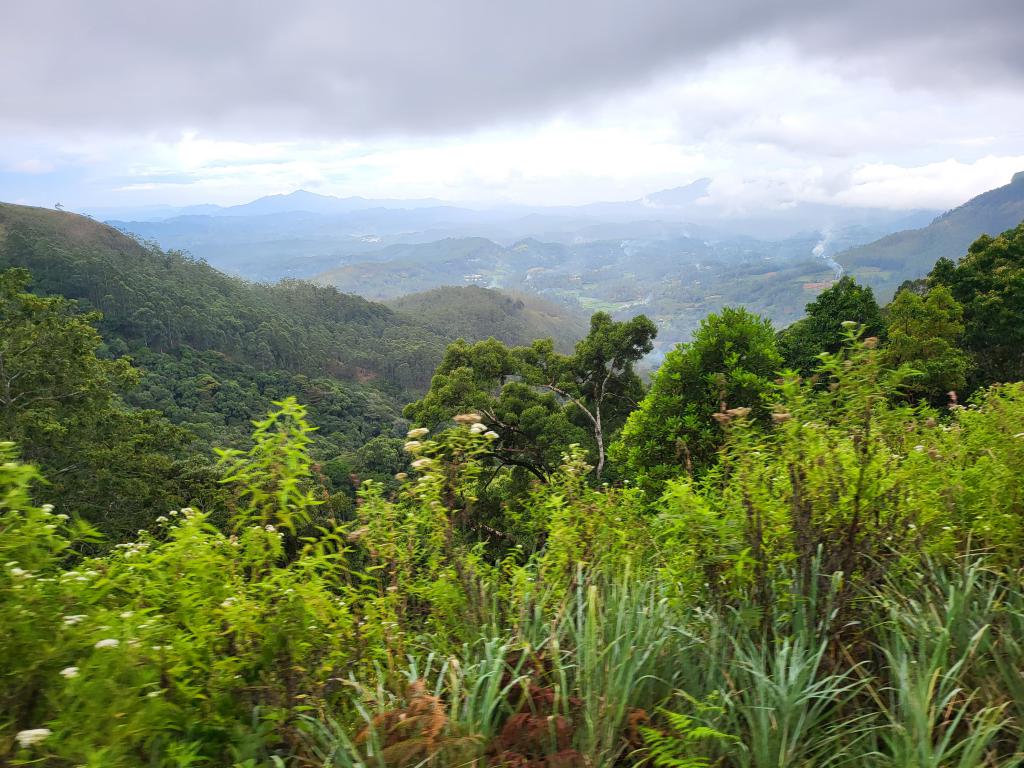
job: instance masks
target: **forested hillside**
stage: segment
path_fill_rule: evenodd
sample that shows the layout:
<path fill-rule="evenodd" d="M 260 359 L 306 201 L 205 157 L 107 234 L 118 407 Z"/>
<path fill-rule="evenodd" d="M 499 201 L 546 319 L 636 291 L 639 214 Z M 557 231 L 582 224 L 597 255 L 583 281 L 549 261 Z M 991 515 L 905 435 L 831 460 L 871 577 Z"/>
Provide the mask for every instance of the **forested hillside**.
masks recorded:
<path fill-rule="evenodd" d="M 836 260 L 861 281 L 873 287 L 880 297 L 889 299 L 907 276 L 925 274 L 939 258 L 957 259 L 979 235 L 986 234 L 993 236 L 1018 224 L 1024 217 L 1024 171 L 1015 174 L 1010 184 L 988 191 L 941 215 L 926 227 L 897 232 L 874 242 L 847 250 L 835 256 Z"/>
<path fill-rule="evenodd" d="M 182 504 L 202 499 L 209 489 L 202 482 L 190 490 L 175 480 L 184 473 L 207 473 L 213 446 L 248 446 L 252 420 L 265 413 L 274 401 L 294 394 L 319 424 L 312 450 L 325 469 L 329 490 L 350 496 L 363 478 L 389 476 L 406 464 L 400 450 L 404 423 L 400 410 L 405 401 L 425 390 L 448 342 L 464 337 L 474 342 L 492 335 L 511 344 L 554 335 L 568 346 L 586 331 L 583 322 L 535 299 L 529 306 L 492 291 L 476 291 L 455 301 L 443 292 L 434 306 L 427 297 L 412 297 L 398 310 L 297 280 L 268 285 L 235 279 L 183 254 L 162 252 L 84 217 L 56 211 L 0 204 L 0 269 L 19 267 L 29 271 L 28 284 L 10 287 L 9 300 L 26 287 L 38 294 L 72 298 L 81 313 L 97 310 L 95 352 L 102 359 L 121 358 L 135 366 L 130 376 L 102 382 L 104 397 L 147 414 L 145 433 L 120 409 L 98 411 L 94 405 L 79 404 L 92 430 L 82 427 L 62 436 L 63 451 L 48 450 L 38 434 L 25 456 L 59 473 L 59 496 L 71 492 L 88 518 L 106 530 L 123 530 L 142 509 L 139 489 L 158 487 Z M 135 469 L 118 477 L 120 490 L 109 489 L 105 503 L 78 481 L 107 472 L 95 462 L 69 461 L 78 440 L 92 439 L 116 453 L 117 445 L 136 444 Z M 126 418 L 133 424 L 127 433 L 112 429 Z M 71 318 L 75 307 L 46 310 Z"/>
<path fill-rule="evenodd" d="M 476 286 L 448 286 L 408 295 L 389 301 L 388 305 L 400 312 L 412 315 L 427 328 L 446 336 L 476 341 L 492 337 L 511 345 L 525 345 L 538 338 L 551 338 L 562 351 L 568 350 L 581 338 L 586 335 L 587 324 L 585 314 L 566 305 L 556 305 L 538 297 L 525 294 L 508 294 Z"/>
<path fill-rule="evenodd" d="M 383 306 L 332 289 L 294 281 L 268 285 L 250 283 L 226 275 L 181 253 L 167 253 L 141 244 L 108 227 L 76 215 L 0 204 L 0 265 L 29 268 L 39 290 L 73 298 L 104 313 L 101 328 L 109 335 L 160 353 L 187 347 L 198 350 L 213 350 L 262 370 L 280 369 L 308 375 L 327 375 L 346 380 L 371 380 L 402 389 L 415 389 L 427 383 L 445 339 Z"/>

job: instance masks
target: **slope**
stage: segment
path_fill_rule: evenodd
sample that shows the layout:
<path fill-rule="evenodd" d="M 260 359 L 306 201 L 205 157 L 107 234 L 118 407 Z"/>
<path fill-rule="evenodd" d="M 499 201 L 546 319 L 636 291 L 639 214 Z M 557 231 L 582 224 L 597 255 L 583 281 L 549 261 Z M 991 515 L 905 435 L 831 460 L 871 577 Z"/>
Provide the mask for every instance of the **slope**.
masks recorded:
<path fill-rule="evenodd" d="M 536 338 L 552 338 L 560 350 L 568 352 L 575 342 L 587 334 L 587 319 L 583 313 L 565 306 L 560 306 L 536 297 L 523 294 L 508 294 L 476 286 L 445 286 L 391 300 L 388 304 L 399 312 L 412 317 L 434 332 L 455 335 L 470 341 L 485 339 L 492 336 L 509 345 L 526 345 Z"/>
<path fill-rule="evenodd" d="M 903 280 L 920 277 L 928 273 L 939 258 L 946 257 L 955 261 L 966 252 L 969 245 L 982 234 L 996 235 L 1017 225 L 1024 219 L 1024 171 L 1013 176 L 1010 184 L 985 192 L 962 205 L 939 216 L 926 227 L 894 233 L 868 244 L 850 249 L 836 255 L 835 259 L 859 281 L 872 286 L 881 301 L 888 301 Z"/>
<path fill-rule="evenodd" d="M 81 216 L 42 209 L 0 204 L 0 267 L 21 266 L 32 271 L 36 287 L 44 292 L 64 295 L 103 312 L 103 335 L 163 353 L 177 349 L 212 350 L 264 370 L 279 369 L 309 375 L 327 375 L 339 379 L 377 382 L 396 389 L 416 389 L 426 384 L 446 339 L 386 307 L 330 288 L 289 280 L 274 285 L 256 284 L 233 278 L 183 254 L 143 245 L 111 228 Z"/>

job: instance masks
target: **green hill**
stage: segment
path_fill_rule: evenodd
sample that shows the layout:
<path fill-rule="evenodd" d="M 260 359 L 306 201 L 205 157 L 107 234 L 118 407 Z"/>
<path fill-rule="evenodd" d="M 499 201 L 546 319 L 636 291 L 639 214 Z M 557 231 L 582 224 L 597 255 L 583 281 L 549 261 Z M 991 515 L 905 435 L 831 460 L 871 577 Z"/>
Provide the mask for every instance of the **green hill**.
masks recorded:
<path fill-rule="evenodd" d="M 509 345 L 527 345 L 536 338 L 552 338 L 562 350 L 569 351 L 576 341 L 586 335 L 588 320 L 583 313 L 531 296 L 520 294 L 509 294 L 476 286 L 447 286 L 405 296 L 388 302 L 389 306 L 401 313 L 410 316 L 436 333 L 461 337 L 471 341 L 481 340 L 492 336 Z"/>
<path fill-rule="evenodd" d="M 919 277 L 928 273 L 939 258 L 945 257 L 957 261 L 967 250 L 968 246 L 982 234 L 996 235 L 1017 225 L 1024 219 L 1024 171 L 1014 175 L 1010 184 L 985 192 L 962 205 L 941 215 L 925 228 L 897 232 L 865 245 L 849 249 L 836 255 L 834 259 L 859 281 L 872 286 L 881 301 L 888 300 L 905 279 Z"/>
<path fill-rule="evenodd" d="M 415 390 L 426 384 L 446 340 L 386 307 L 330 288 L 297 281 L 284 281 L 275 285 L 255 284 L 225 275 L 205 263 L 176 252 L 164 252 L 141 244 L 111 228 L 75 214 L 0 204 L 0 266 L 28 267 L 39 290 L 72 298 L 103 312 L 103 334 L 163 352 L 188 347 L 195 350 L 214 350 L 263 370 L 277 369 L 358 381 L 377 381 L 394 388 Z"/>
<path fill-rule="evenodd" d="M 316 282 L 377 300 L 393 299 L 412 292 L 443 286 L 460 285 L 477 280 L 490 279 L 504 270 L 510 254 L 505 248 L 485 238 L 472 237 L 468 238 L 451 238 L 425 243 L 391 245 L 374 252 L 360 255 L 360 260 L 316 275 Z"/>
<path fill-rule="evenodd" d="M 294 393 L 311 408 L 320 427 L 317 440 L 324 458 L 358 448 L 376 436 L 398 435 L 402 428 L 401 405 L 425 389 L 448 343 L 459 336 L 473 341 L 493 335 L 511 343 L 525 343 L 537 336 L 556 336 L 564 346 L 585 333 L 583 318 L 571 317 L 540 301 L 513 299 L 492 291 L 455 289 L 399 301 L 395 309 L 326 286 L 290 280 L 271 285 L 252 283 L 223 274 L 202 261 L 147 245 L 86 217 L 47 209 L 0 204 L 0 269 L 23 267 L 32 272 L 35 293 L 73 298 L 82 309 L 103 312 L 99 326 L 110 356 L 128 355 L 143 374 L 140 384 L 123 395 L 129 405 L 159 410 L 176 423 L 188 427 L 203 445 L 237 444 L 246 440 L 252 419 L 265 412 L 271 401 Z"/>

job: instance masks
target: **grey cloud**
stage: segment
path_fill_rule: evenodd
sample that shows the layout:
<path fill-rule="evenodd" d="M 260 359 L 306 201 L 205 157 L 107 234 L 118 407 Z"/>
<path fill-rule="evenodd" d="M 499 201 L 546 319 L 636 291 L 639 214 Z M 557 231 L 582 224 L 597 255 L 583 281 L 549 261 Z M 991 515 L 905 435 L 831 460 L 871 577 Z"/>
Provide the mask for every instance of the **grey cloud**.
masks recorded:
<path fill-rule="evenodd" d="M 701 63 L 708 55 L 748 41 L 784 39 L 809 55 L 834 57 L 842 66 L 888 77 L 901 85 L 948 89 L 1024 82 L 1024 49 L 1018 37 L 1024 26 L 1024 3 L 1019 0 L 904 0 L 845 2 L 826 0 L 681 2 L 677 0 L 432 0 L 336 0 L 281 2 L 266 0 L 179 0 L 173 3 L 112 0 L 9 0 L 0 14 L 0 45 L 7 75 L 0 97 L 0 122 L 28 129 L 126 131 L 229 131 L 238 136 L 353 136 L 458 132 L 577 107 L 645 82 L 671 67 Z"/>

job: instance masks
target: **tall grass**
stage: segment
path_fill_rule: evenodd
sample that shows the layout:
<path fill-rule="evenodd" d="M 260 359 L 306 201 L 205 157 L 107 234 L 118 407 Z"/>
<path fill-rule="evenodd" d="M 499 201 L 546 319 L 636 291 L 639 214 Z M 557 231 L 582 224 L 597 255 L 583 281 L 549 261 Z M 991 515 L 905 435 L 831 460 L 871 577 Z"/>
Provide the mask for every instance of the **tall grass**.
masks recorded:
<path fill-rule="evenodd" d="M 704 765 L 737 768 L 806 768 L 830 766 L 877 768 L 1010 768 L 1019 764 L 1020 712 L 1024 704 L 1024 598 L 1011 575 L 989 570 L 977 559 L 953 570 L 934 567 L 918 584 L 891 583 L 863 600 L 874 616 L 848 638 L 828 625 L 828 606 L 790 607 L 790 621 L 776 621 L 767 633 L 741 611 L 726 609 L 681 610 L 668 597 L 671 590 L 656 580 L 579 581 L 560 601 L 540 592 L 527 600 L 509 626 L 480 628 L 480 638 L 448 658 L 411 656 L 403 672 L 405 690 L 379 685 L 368 691 L 353 685 L 352 716 L 346 723 L 325 716 L 307 722 L 310 751 L 322 765 L 343 768 L 395 768 L 399 766 L 549 765 L 529 754 L 519 764 L 513 761 L 515 738 L 541 721 L 552 731 L 541 738 L 548 753 L 576 754 L 574 765 L 611 768 L 648 762 L 654 765 Z M 389 748 L 386 712 L 415 712 L 415 695 L 434 697 L 443 705 L 444 723 L 430 750 Z M 673 712 L 700 732 L 721 733 L 727 737 L 672 741 Z M 666 736 L 653 754 L 638 736 L 638 723 Z M 664 744 L 679 743 L 680 755 L 668 758 Z"/>

